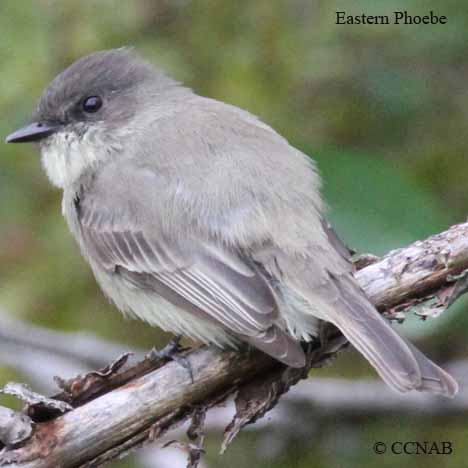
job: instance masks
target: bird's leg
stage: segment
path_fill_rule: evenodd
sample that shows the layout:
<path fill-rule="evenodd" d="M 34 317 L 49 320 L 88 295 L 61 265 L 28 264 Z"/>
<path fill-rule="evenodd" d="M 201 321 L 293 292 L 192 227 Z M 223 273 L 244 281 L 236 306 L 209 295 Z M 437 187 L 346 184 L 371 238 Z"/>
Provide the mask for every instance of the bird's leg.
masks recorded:
<path fill-rule="evenodd" d="M 183 337 L 180 335 L 174 335 L 170 340 L 167 345 L 166 345 L 160 350 L 154 347 L 152 349 L 149 354 L 149 357 L 153 359 L 171 359 L 174 353 L 178 351 L 180 347 L 180 341 Z"/>
<path fill-rule="evenodd" d="M 175 335 L 168 343 L 165 347 L 160 350 L 156 349 L 155 347 L 150 351 L 149 356 L 152 359 L 159 359 L 172 360 L 186 369 L 189 374 L 192 383 L 194 383 L 193 370 L 189 361 L 188 358 L 180 353 L 180 340 L 182 339 L 182 335 Z"/>

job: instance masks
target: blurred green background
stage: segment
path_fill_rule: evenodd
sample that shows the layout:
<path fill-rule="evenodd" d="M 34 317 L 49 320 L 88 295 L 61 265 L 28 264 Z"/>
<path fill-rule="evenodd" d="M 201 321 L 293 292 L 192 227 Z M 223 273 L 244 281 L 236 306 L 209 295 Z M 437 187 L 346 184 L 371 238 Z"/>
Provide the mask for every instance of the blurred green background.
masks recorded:
<path fill-rule="evenodd" d="M 435 1 L 276 1 L 102 0 L 98 1 L 2 0 L 0 7 L 0 134 L 4 136 L 26 122 L 43 87 L 60 71 L 77 58 L 98 49 L 132 45 L 148 59 L 201 94 L 238 105 L 261 117 L 300 149 L 316 159 L 324 180 L 324 194 L 329 206 L 329 216 L 341 236 L 358 251 L 380 254 L 442 230 L 466 219 L 468 162 L 466 151 L 468 136 L 468 9 L 458 0 Z M 144 348 L 163 344 L 169 337 L 138 322 L 126 321 L 103 297 L 72 240 L 60 214 L 60 193 L 49 186 L 33 145 L 0 145 L 0 305 L 13 315 L 33 323 L 68 331 L 87 330 L 101 337 Z M 462 447 L 468 431 L 463 422 L 448 419 L 424 420 L 386 417 L 352 424 L 337 417 L 310 434 L 310 439 L 292 442 L 274 459 L 263 457 L 253 433 L 243 433 L 224 457 L 217 456 L 217 445 L 209 441 L 208 461 L 212 467 L 241 467 L 245 466 L 298 468 L 395 466 L 406 467 L 433 467 L 441 465 L 440 456 L 374 456 L 371 447 L 376 440 L 453 440 L 456 448 L 453 455 L 443 457 L 443 466 L 466 467 L 468 447 Z M 423 348 L 438 361 L 466 356 L 466 306 L 460 305 L 442 318 L 425 323 L 405 324 L 409 332 L 419 333 Z M 350 14 L 387 14 L 407 8 L 411 14 L 425 14 L 431 9 L 448 17 L 447 25 L 336 26 L 335 11 L 345 10 Z M 374 375 L 356 353 L 345 353 L 335 364 L 316 375 Z M 10 378 L 28 382 L 28 375 L 17 375 L 13 369 L 0 366 L 0 386 Z M 135 458 L 113 464 L 114 467 L 139 466 Z"/>

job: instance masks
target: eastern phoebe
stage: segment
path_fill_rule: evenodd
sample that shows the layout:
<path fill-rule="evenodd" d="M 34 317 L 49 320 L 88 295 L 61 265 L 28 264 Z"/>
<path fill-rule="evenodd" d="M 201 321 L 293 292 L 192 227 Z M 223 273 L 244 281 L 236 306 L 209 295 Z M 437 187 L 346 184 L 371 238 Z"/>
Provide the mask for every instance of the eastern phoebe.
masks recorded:
<path fill-rule="evenodd" d="M 458 387 L 455 380 L 400 337 L 378 313 L 353 278 L 350 262 L 342 245 L 324 221 L 319 179 L 313 162 L 255 116 L 236 107 L 197 95 L 155 69 L 127 48 L 97 52 L 77 61 L 54 79 L 40 98 L 33 122 L 7 137 L 7 142 L 39 142 L 44 168 L 51 182 L 63 190 L 62 212 L 101 288 L 124 314 L 137 317 L 165 330 L 222 347 L 248 343 L 289 366 L 304 367 L 306 358 L 299 342 L 317 338 L 320 321 L 332 322 L 375 368 L 385 382 L 398 391 L 421 390 L 453 397 Z"/>

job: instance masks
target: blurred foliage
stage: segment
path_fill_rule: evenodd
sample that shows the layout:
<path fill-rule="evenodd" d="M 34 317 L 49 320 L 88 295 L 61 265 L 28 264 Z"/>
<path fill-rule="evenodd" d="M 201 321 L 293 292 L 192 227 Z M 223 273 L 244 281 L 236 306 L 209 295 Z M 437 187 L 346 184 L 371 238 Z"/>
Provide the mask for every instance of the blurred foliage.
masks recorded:
<path fill-rule="evenodd" d="M 324 178 L 324 193 L 330 207 L 330 217 L 345 240 L 358 250 L 381 253 L 443 229 L 465 219 L 468 196 L 465 179 L 468 173 L 467 143 L 468 97 L 466 78 L 468 71 L 468 14 L 459 0 L 440 2 L 422 0 L 385 2 L 296 0 L 291 1 L 137 0 L 130 2 L 114 0 L 53 1 L 3 0 L 0 4 L 1 109 L 0 134 L 5 135 L 26 121 L 38 96 L 51 78 L 78 57 L 99 49 L 132 45 L 150 60 L 198 92 L 245 108 L 262 118 L 317 161 Z M 0 146 L 0 304 L 19 317 L 55 328 L 92 331 L 101 336 L 140 346 L 161 345 L 168 337 L 138 322 L 125 321 L 104 299 L 72 241 L 60 214 L 60 194 L 49 186 L 41 170 L 37 150 L 27 145 Z M 463 445 L 467 430 L 457 422 L 438 427 L 411 420 L 370 421 L 356 428 L 331 419 L 309 444 L 300 439 L 275 459 L 263 459 L 254 435 L 245 433 L 221 460 L 213 447 L 209 456 L 212 466 L 245 466 L 255 461 L 259 467 L 338 467 L 395 466 L 397 458 L 372 454 L 374 440 L 454 440 L 457 454 L 444 458 L 445 466 L 462 466 L 468 454 Z M 420 26 L 335 26 L 335 11 L 345 10 L 352 14 L 387 14 L 406 8 L 413 14 L 424 14 L 431 9 L 448 17 L 448 24 Z M 441 336 L 431 340 L 434 352 L 446 357 L 465 354 L 467 314 L 457 314 L 457 324 L 447 319 Z M 354 375 L 371 372 L 361 359 L 350 354 L 322 373 Z M 399 466 L 435 466 L 439 457 L 400 457 Z M 11 369 L 0 370 L 0 380 L 11 378 Z"/>

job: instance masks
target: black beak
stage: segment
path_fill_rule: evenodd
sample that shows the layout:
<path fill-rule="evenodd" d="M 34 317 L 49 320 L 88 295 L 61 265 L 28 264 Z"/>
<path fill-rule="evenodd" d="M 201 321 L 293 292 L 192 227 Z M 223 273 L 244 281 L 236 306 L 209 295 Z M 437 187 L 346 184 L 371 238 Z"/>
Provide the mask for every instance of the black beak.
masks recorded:
<path fill-rule="evenodd" d="M 21 128 L 5 138 L 6 143 L 18 143 L 39 141 L 40 140 L 47 137 L 60 129 L 62 125 L 58 123 L 48 122 L 34 122 L 22 128 Z"/>

